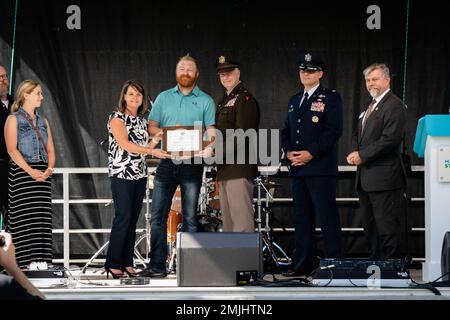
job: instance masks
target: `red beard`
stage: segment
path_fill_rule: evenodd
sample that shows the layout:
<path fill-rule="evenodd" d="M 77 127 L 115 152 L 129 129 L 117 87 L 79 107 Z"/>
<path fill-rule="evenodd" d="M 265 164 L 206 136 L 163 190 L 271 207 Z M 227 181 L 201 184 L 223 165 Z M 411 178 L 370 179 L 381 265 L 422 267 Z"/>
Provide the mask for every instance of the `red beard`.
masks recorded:
<path fill-rule="evenodd" d="M 177 81 L 180 86 L 186 88 L 190 88 L 194 86 L 197 78 L 190 77 L 189 75 L 180 75 L 182 76 L 177 76 Z"/>

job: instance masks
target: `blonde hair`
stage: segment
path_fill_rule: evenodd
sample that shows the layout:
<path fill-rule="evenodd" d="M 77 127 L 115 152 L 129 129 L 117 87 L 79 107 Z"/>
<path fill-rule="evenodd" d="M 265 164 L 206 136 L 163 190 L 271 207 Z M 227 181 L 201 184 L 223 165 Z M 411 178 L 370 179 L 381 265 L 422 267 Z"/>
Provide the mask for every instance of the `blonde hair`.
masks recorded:
<path fill-rule="evenodd" d="M 16 97 L 14 102 L 11 108 L 12 112 L 16 112 L 18 111 L 20 107 L 22 107 L 25 101 L 25 94 L 29 94 L 37 87 L 41 85 L 37 82 L 32 80 L 23 80 L 25 81 L 21 82 L 16 92 Z"/>
<path fill-rule="evenodd" d="M 121 113 L 125 112 L 126 106 L 125 96 L 129 87 L 131 87 L 137 91 L 141 94 L 143 98 L 141 106 L 139 106 L 137 113 L 139 116 L 143 116 L 146 112 L 148 109 L 149 103 L 149 99 L 142 84 L 135 80 L 129 80 L 124 83 L 124 84 L 121 91 L 119 100 L 118 105 L 118 109 Z"/>

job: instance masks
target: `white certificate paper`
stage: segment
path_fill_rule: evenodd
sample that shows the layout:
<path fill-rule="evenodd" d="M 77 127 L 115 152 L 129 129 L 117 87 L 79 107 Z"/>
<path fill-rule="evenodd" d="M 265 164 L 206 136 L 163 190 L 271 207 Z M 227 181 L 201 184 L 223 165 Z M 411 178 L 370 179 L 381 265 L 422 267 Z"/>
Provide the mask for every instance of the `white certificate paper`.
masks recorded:
<path fill-rule="evenodd" d="M 196 151 L 201 151 L 200 142 L 199 136 L 201 131 L 197 129 L 188 130 L 182 129 L 178 129 L 176 130 L 167 130 L 167 138 L 166 142 L 167 146 L 167 151 L 170 152 Z"/>

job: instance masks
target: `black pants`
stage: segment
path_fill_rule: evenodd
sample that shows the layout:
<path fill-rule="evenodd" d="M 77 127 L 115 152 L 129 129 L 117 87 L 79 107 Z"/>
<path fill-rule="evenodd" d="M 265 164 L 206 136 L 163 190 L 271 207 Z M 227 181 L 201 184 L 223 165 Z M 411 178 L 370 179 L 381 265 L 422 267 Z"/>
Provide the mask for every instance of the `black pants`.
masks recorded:
<path fill-rule="evenodd" d="M 362 216 L 362 221 L 369 247 L 370 259 L 389 259 L 401 257 L 401 217 L 402 189 L 398 189 L 385 191 L 369 192 L 364 191 L 359 186 L 358 191 Z"/>
<path fill-rule="evenodd" d="M 136 238 L 136 226 L 142 206 L 142 202 L 145 195 L 145 190 L 147 179 L 145 178 L 138 180 L 129 180 L 111 177 L 111 187 L 115 210 L 115 215 L 112 226 L 105 267 L 117 269 L 133 266 L 134 247 Z"/>
<path fill-rule="evenodd" d="M 305 270 L 312 271 L 317 265 L 316 245 L 315 220 L 318 216 L 325 245 L 325 254 L 327 258 L 337 258 L 341 256 L 341 235 L 340 218 L 336 202 L 336 177 L 322 176 L 316 177 L 292 177 L 292 190 L 294 209 L 294 216 L 296 261 L 294 271 Z"/>

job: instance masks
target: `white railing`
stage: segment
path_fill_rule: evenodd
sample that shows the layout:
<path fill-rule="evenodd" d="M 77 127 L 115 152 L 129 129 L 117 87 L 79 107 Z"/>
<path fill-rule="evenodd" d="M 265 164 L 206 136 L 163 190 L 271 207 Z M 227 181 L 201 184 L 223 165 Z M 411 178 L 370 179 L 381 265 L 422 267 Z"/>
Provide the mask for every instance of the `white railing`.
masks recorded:
<path fill-rule="evenodd" d="M 63 195 L 62 199 L 52 199 L 52 203 L 57 204 L 63 204 L 63 229 L 53 229 L 53 234 L 63 234 L 63 260 L 64 266 L 68 268 L 70 263 L 70 234 L 81 233 L 109 233 L 111 229 L 70 229 L 69 221 L 70 215 L 70 204 L 106 204 L 111 203 L 112 199 L 70 199 L 70 188 L 69 183 L 71 174 L 107 174 L 109 170 L 105 167 L 95 167 L 93 168 L 55 168 L 53 174 L 62 174 L 63 178 Z M 259 170 L 261 174 L 270 174 L 278 171 L 278 167 L 273 167 L 260 166 Z M 356 166 L 339 166 L 339 172 L 351 172 L 356 171 Z M 357 202 L 359 198 L 337 198 L 337 202 Z M 291 202 L 293 198 L 275 198 L 273 202 Z M 412 172 L 423 172 L 424 168 L 423 166 L 412 166 Z M 342 231 L 363 231 L 363 228 L 342 228 Z M 415 202 L 423 202 L 425 198 L 412 198 L 411 200 Z M 282 173 L 288 171 L 287 167 L 283 166 L 279 169 Z M 424 228 L 412 228 L 412 231 L 424 231 Z M 157 167 L 149 167 L 149 173 L 154 171 Z M 286 228 L 287 231 L 293 231 L 293 228 Z M 281 227 L 273 230 L 276 231 L 282 230 Z M 54 260 L 54 262 L 60 262 L 60 260 Z M 144 230 L 137 230 L 138 232 L 142 232 Z M 265 201 L 264 197 L 261 201 Z M 320 228 L 315 229 L 320 231 Z"/>

